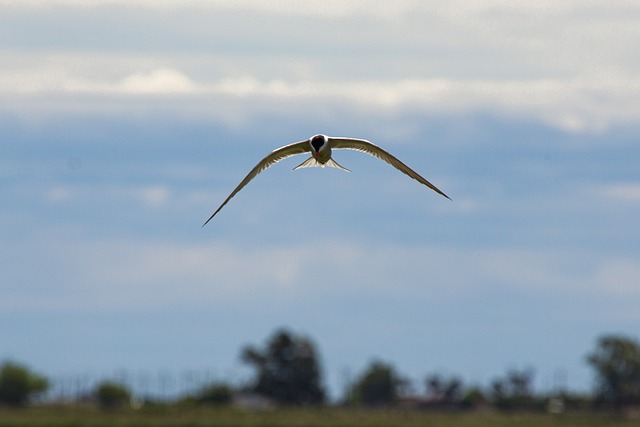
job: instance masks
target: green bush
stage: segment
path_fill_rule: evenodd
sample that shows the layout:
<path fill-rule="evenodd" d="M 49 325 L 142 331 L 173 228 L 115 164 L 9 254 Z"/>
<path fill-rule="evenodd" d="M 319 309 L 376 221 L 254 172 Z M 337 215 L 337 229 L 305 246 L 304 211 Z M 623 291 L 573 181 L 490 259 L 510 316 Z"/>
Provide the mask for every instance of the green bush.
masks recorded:
<path fill-rule="evenodd" d="M 98 385 L 95 392 L 95 396 L 101 408 L 109 410 L 120 408 L 129 404 L 131 399 L 131 393 L 126 387 L 118 383 L 106 381 Z"/>
<path fill-rule="evenodd" d="M 318 405 L 324 403 L 325 397 L 325 391 L 321 379 L 321 371 L 319 358 L 315 345 L 309 338 L 302 336 L 297 336 L 285 330 L 280 330 L 273 335 L 263 351 L 252 346 L 245 347 L 241 356 L 243 361 L 256 369 L 256 374 L 252 391 L 282 404 L 289 405 Z"/>
<path fill-rule="evenodd" d="M 395 403 L 400 393 L 400 389 L 404 382 L 396 372 L 392 365 L 379 361 L 373 361 L 352 387 L 348 397 L 349 403 L 362 404 L 369 406 L 389 406 Z"/>
<path fill-rule="evenodd" d="M 195 398 L 197 402 L 202 404 L 223 405 L 231 403 L 233 396 L 233 390 L 227 383 L 215 383 L 201 389 L 197 394 Z"/>
<path fill-rule="evenodd" d="M 595 370 L 597 383 L 596 396 L 596 403 L 610 405 L 617 410 L 621 410 L 626 407 L 632 407 L 640 405 L 640 342 L 632 338 L 616 335 L 605 335 L 598 340 L 597 349 L 587 356 L 587 361 Z"/>
<path fill-rule="evenodd" d="M 31 397 L 45 391 L 48 387 L 48 383 L 47 379 L 41 376 L 31 373 L 28 368 L 15 363 L 7 362 L 0 367 L 0 403 L 12 406 L 22 406 L 26 405 Z"/>

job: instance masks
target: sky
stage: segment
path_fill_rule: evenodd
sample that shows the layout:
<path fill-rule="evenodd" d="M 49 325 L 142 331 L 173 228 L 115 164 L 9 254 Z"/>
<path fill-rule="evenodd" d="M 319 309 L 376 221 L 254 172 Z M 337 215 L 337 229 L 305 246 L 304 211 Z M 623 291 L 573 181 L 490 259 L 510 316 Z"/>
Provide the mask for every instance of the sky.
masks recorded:
<path fill-rule="evenodd" d="M 313 339 L 319 351 L 326 385 L 333 399 L 374 359 L 390 362 L 423 393 L 425 375 L 439 371 L 484 387 L 510 369 L 534 368 L 537 389 L 591 390 L 594 376 L 585 359 L 604 333 L 638 338 L 640 329 L 640 33 L 640 5 L 635 1 L 409 1 L 196 1 L 0 0 L 0 360 L 16 360 L 54 379 L 74 377 L 97 378 L 117 372 L 145 375 L 207 372 L 207 377 L 241 383 L 253 373 L 238 357 L 244 345 L 262 346 L 279 327 Z M 371 156 L 337 150 L 333 158 L 353 172 L 317 168 L 291 171 L 304 157 L 286 159 L 252 180 L 206 227 L 200 227 L 252 167 L 272 149 L 319 134 L 366 138 L 390 151 L 449 195 L 447 200 Z"/>

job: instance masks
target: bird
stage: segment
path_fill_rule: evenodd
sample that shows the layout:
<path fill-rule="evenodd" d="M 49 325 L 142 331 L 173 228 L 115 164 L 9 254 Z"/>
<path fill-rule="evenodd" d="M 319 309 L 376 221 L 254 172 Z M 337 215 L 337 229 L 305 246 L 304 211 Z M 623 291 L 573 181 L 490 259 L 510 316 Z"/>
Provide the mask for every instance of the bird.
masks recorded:
<path fill-rule="evenodd" d="M 332 149 L 338 150 L 342 149 L 358 151 L 371 155 L 386 162 L 405 174 L 450 200 L 450 197 L 401 161 L 387 151 L 365 139 L 345 137 L 333 137 L 322 134 L 317 134 L 308 139 L 293 143 L 274 150 L 261 160 L 246 176 L 205 222 L 203 227 L 243 188 L 261 172 L 278 162 L 289 157 L 300 154 L 311 153 L 309 158 L 293 169 L 294 171 L 301 168 L 329 166 L 350 172 L 347 168 L 340 165 L 332 158 Z"/>

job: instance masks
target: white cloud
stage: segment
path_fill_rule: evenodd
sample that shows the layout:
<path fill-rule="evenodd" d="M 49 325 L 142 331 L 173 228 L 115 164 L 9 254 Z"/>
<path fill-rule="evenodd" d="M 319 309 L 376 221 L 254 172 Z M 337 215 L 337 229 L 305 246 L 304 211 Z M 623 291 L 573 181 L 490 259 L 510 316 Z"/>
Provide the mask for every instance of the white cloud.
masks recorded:
<path fill-rule="evenodd" d="M 148 208 L 155 209 L 166 206 L 172 197 L 172 193 L 170 188 L 164 185 L 153 184 L 145 185 L 128 185 L 124 186 L 116 185 L 63 185 L 57 184 L 44 189 L 43 198 L 46 202 L 55 204 L 76 203 L 82 205 L 96 205 L 103 200 L 109 200 L 113 203 L 123 203 L 127 205 L 134 203 L 141 205 Z"/>
<path fill-rule="evenodd" d="M 47 190 L 45 197 L 49 202 L 56 203 L 65 203 L 71 201 L 76 195 L 76 191 L 72 188 L 68 186 L 57 185 Z"/>
<path fill-rule="evenodd" d="M 283 78 L 267 80 L 247 74 L 239 76 L 221 76 L 214 80 L 196 80 L 184 72 L 168 67 L 159 67 L 144 71 L 126 71 L 130 65 L 125 61 L 120 72 L 123 76 L 106 80 L 90 75 L 74 75 L 61 63 L 46 72 L 39 70 L 17 70 L 1 74 L 0 92 L 8 96 L 29 95 L 29 103 L 52 105 L 51 99 L 91 95 L 107 100 L 124 96 L 141 98 L 170 96 L 167 100 L 153 102 L 164 103 L 166 108 L 178 108 L 189 112 L 190 99 L 197 110 L 205 100 L 209 106 L 207 113 L 219 110 L 224 114 L 235 103 L 246 113 L 261 113 L 260 109 L 267 108 L 271 111 L 275 105 L 282 104 L 296 111 L 299 103 L 312 102 L 317 105 L 340 105 L 383 114 L 409 110 L 442 113 L 456 113 L 474 111 L 492 111 L 497 114 L 530 117 L 571 132 L 600 131 L 613 124 L 640 120 L 640 77 L 620 77 L 616 79 L 586 78 L 565 81 L 558 79 L 508 81 L 447 79 L 443 78 L 350 81 Z M 185 101 L 172 107 L 175 96 L 182 96 Z M 84 98 L 80 98 L 78 108 L 85 111 Z M 128 108 L 125 101 L 121 108 Z M 11 104 L 2 108 L 12 108 Z"/>
<path fill-rule="evenodd" d="M 221 47 L 228 52 L 227 44 L 238 47 L 238 52 L 257 43 L 276 48 L 281 59 L 293 54 L 296 46 L 331 47 L 349 57 L 356 51 L 359 61 L 376 52 L 383 54 L 372 59 L 377 68 L 395 67 L 395 73 L 403 73 L 403 66 L 417 56 L 430 69 L 440 70 L 444 64 L 449 71 L 480 73 L 488 67 L 499 75 L 513 75 L 513 70 L 523 73 L 542 70 L 545 77 L 551 72 L 572 70 L 572 74 L 602 68 L 614 69 L 634 64 L 637 68 L 639 60 L 628 54 L 634 52 L 640 32 L 635 22 L 640 14 L 640 5 L 632 0 L 618 1 L 614 4 L 591 1 L 490 1 L 456 0 L 447 2 L 403 0 L 390 3 L 361 0 L 328 0 L 320 3 L 279 0 L 265 2 L 253 0 L 227 1 L 207 1 L 139 0 L 135 1 L 77 0 L 24 1 L 0 0 L 0 7 L 10 12 L 24 10 L 50 13 L 50 20 L 71 23 L 64 30 L 85 32 L 61 40 L 69 50 L 86 38 L 100 42 L 112 40 L 113 45 L 103 51 L 121 50 L 120 34 L 126 36 L 133 47 L 141 39 L 150 50 L 165 52 L 176 48 L 175 41 L 186 41 L 190 52 L 204 40 L 212 40 L 211 49 L 205 49 L 205 53 L 219 53 Z M 25 41 L 34 30 L 29 25 L 38 25 L 39 34 L 46 33 L 36 41 L 46 47 L 48 26 L 26 14 L 13 15 L 10 25 L 24 24 Z M 90 31 L 92 22 L 109 24 L 98 39 Z M 90 25 L 76 27 L 78 17 Z M 372 67 L 355 67 L 369 73 Z M 50 37 L 57 41 L 59 34 L 54 33 Z M 350 73 L 346 66 L 340 73 Z"/>
<path fill-rule="evenodd" d="M 319 12 L 334 16 L 357 15 L 371 11 L 382 14 L 395 13 L 410 14 L 425 10 L 436 10 L 445 11 L 455 16 L 462 16 L 470 14 L 483 14 L 502 10 L 508 15 L 524 15 L 535 13 L 542 15 L 565 15 L 575 11 L 586 10 L 596 10 L 607 16 L 618 10 L 634 10 L 639 7 L 634 0 L 619 0 L 613 5 L 606 5 L 596 1 L 567 0 L 560 2 L 549 0 L 490 0 L 479 2 L 472 0 L 453 0 L 445 4 L 436 1 L 400 0 L 391 4 L 384 2 L 372 2 L 368 0 L 325 0 L 321 5 L 293 0 L 275 0 L 268 2 L 257 0 L 92 0 L 24 0 L 18 2 L 14 0 L 0 0 L 0 6 L 14 8 L 90 7 L 101 7 L 108 6 L 117 7 L 126 6 L 147 8 L 176 9 L 192 8 L 224 10 L 233 9 L 247 10 L 249 9 L 282 14 L 301 14 L 310 15 Z"/>
<path fill-rule="evenodd" d="M 640 264 L 637 259 L 630 257 L 619 257 L 617 258 L 604 260 L 597 266 L 596 271 L 592 280 L 592 284 L 599 287 L 604 293 L 616 294 L 625 297 L 640 297 Z"/>
<path fill-rule="evenodd" d="M 242 303 L 250 305 L 272 300 L 277 304 L 299 299 L 350 298 L 363 293 L 446 303 L 500 289 L 524 290 L 543 295 L 592 294 L 600 297 L 613 296 L 640 297 L 640 290 L 635 286 L 640 280 L 640 262 L 632 258 L 570 252 L 506 248 L 470 249 L 424 246 L 377 245 L 337 240 L 255 248 L 239 247 L 225 243 L 187 244 L 119 239 L 97 241 L 42 243 L 28 257 L 40 268 L 32 271 L 6 271 L 7 278 L 16 275 L 33 286 L 48 286 L 48 290 L 38 297 L 19 286 L 3 290 L 2 309 L 30 310 L 37 309 L 73 309 L 159 306 L 177 304 L 185 305 Z"/>
<path fill-rule="evenodd" d="M 170 192 L 168 188 L 164 186 L 157 185 L 140 189 L 141 197 L 149 206 L 155 208 L 165 206 L 170 197 Z"/>
<path fill-rule="evenodd" d="M 608 198 L 623 202 L 634 203 L 640 202 L 640 183 L 625 182 L 608 185 L 601 187 L 601 194 Z"/>
<path fill-rule="evenodd" d="M 32 112 L 64 105 L 79 110 L 99 109 L 115 98 L 121 99 L 115 110 L 140 107 L 127 105 L 131 98 L 166 97 L 152 102 L 160 108 L 176 108 L 188 115 L 200 110 L 232 117 L 283 108 L 283 113 L 299 111 L 304 103 L 329 106 L 338 105 L 358 111 L 375 110 L 384 114 L 410 110 L 433 112 L 490 111 L 494 113 L 529 117 L 571 132 L 600 131 L 614 124 L 638 122 L 640 112 L 640 27 L 635 25 L 640 15 L 640 4 L 622 0 L 614 5 L 576 1 L 457 1 L 447 2 L 402 1 L 390 3 L 359 0 L 312 3 L 287 0 L 267 1 L 134 1 L 66 0 L 13 2 L 0 0 L 0 8 L 13 11 L 0 59 L 4 65 L 0 73 L 0 108 Z M 50 9 L 34 21 L 29 10 Z M 60 25 L 67 23 L 68 37 L 61 37 Z M 100 29 L 94 34 L 86 31 L 94 22 Z M 175 96 L 184 96 L 186 103 L 174 103 Z M 29 37 L 36 32 L 43 37 Z"/>
<path fill-rule="evenodd" d="M 152 94 L 175 93 L 188 93 L 194 91 L 194 86 L 188 77 L 181 73 L 171 69 L 158 69 L 147 73 L 133 74 L 127 77 L 120 83 L 116 86 L 118 90 L 127 93 Z"/>

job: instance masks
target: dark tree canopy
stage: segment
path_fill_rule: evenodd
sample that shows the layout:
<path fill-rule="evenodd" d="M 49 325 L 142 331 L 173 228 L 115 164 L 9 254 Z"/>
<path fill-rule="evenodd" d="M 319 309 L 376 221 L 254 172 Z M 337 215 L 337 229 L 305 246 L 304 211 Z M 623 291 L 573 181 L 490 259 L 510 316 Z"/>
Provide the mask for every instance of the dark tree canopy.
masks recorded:
<path fill-rule="evenodd" d="M 458 402 L 462 399 L 463 385 L 462 380 L 457 377 L 446 378 L 441 374 L 433 374 L 426 378 L 427 394 L 433 402 L 439 402 L 445 404 L 450 404 Z"/>
<path fill-rule="evenodd" d="M 399 396 L 401 387 L 405 383 L 396 373 L 393 367 L 389 364 L 379 361 L 374 361 L 370 365 L 360 377 L 353 386 L 350 398 L 353 402 L 373 406 L 390 405 L 394 403 Z"/>
<path fill-rule="evenodd" d="M 44 391 L 48 388 L 48 381 L 44 377 L 34 374 L 26 367 L 15 363 L 7 362 L 0 367 L 0 402 L 12 406 L 22 406 L 28 403 L 29 399 L 33 396 Z"/>
<path fill-rule="evenodd" d="M 504 378 L 495 379 L 492 383 L 492 400 L 497 407 L 503 409 L 524 409 L 532 407 L 535 403 L 533 389 L 534 370 L 531 368 L 522 370 L 513 369 L 509 370 Z"/>
<path fill-rule="evenodd" d="M 228 383 L 216 382 L 203 387 L 194 397 L 196 402 L 203 404 L 220 405 L 229 404 L 233 399 L 233 389 Z"/>
<path fill-rule="evenodd" d="M 324 402 L 325 392 L 321 382 L 321 373 L 317 353 L 314 345 L 311 340 L 305 337 L 297 337 L 286 331 L 282 330 L 274 334 L 263 351 L 250 346 L 245 348 L 242 353 L 242 360 L 256 368 L 256 376 L 253 391 L 273 399 L 278 403 L 287 404 L 319 404 Z"/>
<path fill-rule="evenodd" d="M 97 386 L 95 392 L 95 396 L 101 408 L 109 410 L 127 406 L 130 402 L 131 394 L 127 387 L 121 384 L 109 381 L 105 381 Z"/>
<path fill-rule="evenodd" d="M 588 362 L 592 365 L 596 372 L 597 384 L 597 396 L 601 402 L 608 403 L 619 409 L 627 405 L 635 405 L 640 404 L 640 345 L 637 341 L 624 337 L 609 335 L 599 339 L 596 350 L 587 357 Z"/>

